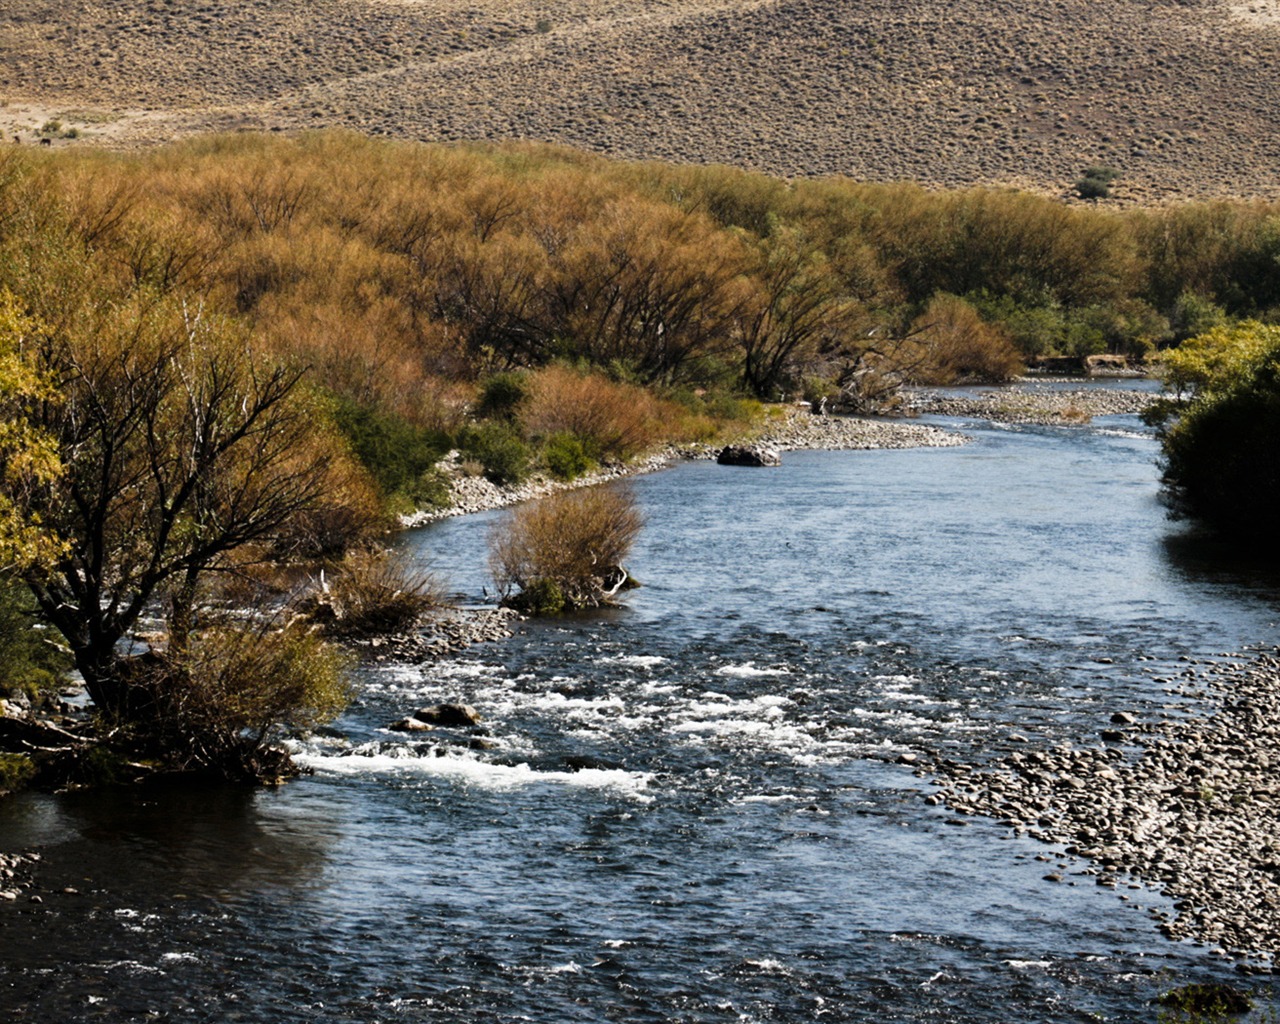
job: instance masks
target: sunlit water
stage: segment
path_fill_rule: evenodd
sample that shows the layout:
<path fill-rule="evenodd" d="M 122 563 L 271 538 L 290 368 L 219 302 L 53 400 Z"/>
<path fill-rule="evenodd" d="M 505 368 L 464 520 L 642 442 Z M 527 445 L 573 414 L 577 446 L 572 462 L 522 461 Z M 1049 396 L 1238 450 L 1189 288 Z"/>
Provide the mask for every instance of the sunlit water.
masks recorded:
<path fill-rule="evenodd" d="M 1092 744 L 1115 709 L 1153 715 L 1186 709 L 1166 688 L 1184 656 L 1204 657 L 1276 640 L 1280 598 L 1276 577 L 1224 564 L 1183 541 L 1157 502 L 1156 444 L 1131 418 L 1068 429 L 966 426 L 975 443 L 961 449 L 789 454 L 777 471 L 689 464 L 633 482 L 649 523 L 629 566 L 644 583 L 620 612 L 521 628 L 516 638 L 425 667 L 386 664 L 368 670 L 361 700 L 338 725 L 346 739 L 310 743 L 301 754 L 316 774 L 273 792 L 29 796 L 0 806 L 0 849 L 43 848 L 40 876 L 45 902 L 0 905 L 0 1007 L 19 1021 L 1016 1021 L 1155 1020 L 1148 1000 L 1174 983 L 1234 976 L 1207 948 L 1163 940 L 1144 909 L 1166 905 L 1149 890 L 1098 888 L 1072 864 L 1062 884 L 1046 882 L 1045 848 L 985 819 L 964 824 L 923 800 L 932 787 L 896 758 L 914 750 L 977 762 L 1023 742 Z M 448 521 L 404 538 L 470 601 L 483 598 L 486 535 L 495 514 Z M 382 729 L 412 708 L 461 699 L 484 714 L 494 749 L 477 750 Z"/>

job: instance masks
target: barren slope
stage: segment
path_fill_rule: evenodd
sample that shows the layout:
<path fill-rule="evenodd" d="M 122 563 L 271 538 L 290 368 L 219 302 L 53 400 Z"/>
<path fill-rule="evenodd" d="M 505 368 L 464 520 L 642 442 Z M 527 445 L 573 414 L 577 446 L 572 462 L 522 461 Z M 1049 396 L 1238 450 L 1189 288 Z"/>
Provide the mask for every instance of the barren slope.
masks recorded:
<path fill-rule="evenodd" d="M 1280 4 L 1275 0 L 991 0 L 552 0 L 535 8 L 489 0 L 104 0 L 69 12 L 64 0 L 7 0 L 0 22 L 0 119 L 27 131 L 48 116 L 88 126 L 87 137 L 119 142 L 152 141 L 211 127 L 299 128 L 340 125 L 380 134 L 420 139 L 529 138 L 564 142 L 615 155 L 733 163 L 789 175 L 837 173 L 872 179 L 912 178 L 936 184 L 1009 183 L 1049 190 L 1064 190 L 1087 163 L 1109 162 L 1126 172 L 1118 192 L 1130 200 L 1219 194 L 1280 196 Z"/>

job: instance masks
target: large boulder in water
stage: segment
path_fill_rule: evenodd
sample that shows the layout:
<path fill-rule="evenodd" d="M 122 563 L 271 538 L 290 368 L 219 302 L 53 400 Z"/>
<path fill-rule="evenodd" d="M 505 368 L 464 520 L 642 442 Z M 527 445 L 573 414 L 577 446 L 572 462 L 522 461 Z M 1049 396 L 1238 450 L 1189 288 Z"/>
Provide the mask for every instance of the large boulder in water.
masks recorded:
<path fill-rule="evenodd" d="M 717 457 L 717 462 L 722 465 L 757 467 L 772 467 L 781 465 L 781 457 L 775 449 L 761 445 L 745 445 L 739 446 L 732 445 L 722 448 Z"/>

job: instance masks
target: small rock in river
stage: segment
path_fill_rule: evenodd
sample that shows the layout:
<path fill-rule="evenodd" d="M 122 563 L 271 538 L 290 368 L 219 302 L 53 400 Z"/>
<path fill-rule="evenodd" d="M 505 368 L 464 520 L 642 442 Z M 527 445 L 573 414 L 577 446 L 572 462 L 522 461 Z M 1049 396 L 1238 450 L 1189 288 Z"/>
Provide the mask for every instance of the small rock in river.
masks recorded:
<path fill-rule="evenodd" d="M 415 717 L 406 717 L 387 726 L 388 730 L 400 732 L 417 732 L 432 731 L 434 727 L 430 724 Z"/>
<path fill-rule="evenodd" d="M 465 727 L 479 724 L 483 720 L 474 707 L 464 704 L 440 704 L 416 710 L 412 717 L 421 722 L 447 727 Z"/>

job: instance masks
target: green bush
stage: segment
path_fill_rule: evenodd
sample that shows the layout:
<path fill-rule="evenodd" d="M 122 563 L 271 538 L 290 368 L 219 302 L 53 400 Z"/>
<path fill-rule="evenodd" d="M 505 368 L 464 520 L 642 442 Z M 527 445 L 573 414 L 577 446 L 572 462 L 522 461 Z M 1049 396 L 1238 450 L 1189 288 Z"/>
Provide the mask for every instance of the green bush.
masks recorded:
<path fill-rule="evenodd" d="M 487 479 L 499 486 L 516 485 L 523 481 L 528 472 L 531 456 L 529 447 L 515 427 L 502 421 L 489 420 L 465 430 L 460 438 L 460 447 L 464 454 L 480 463 Z"/>
<path fill-rule="evenodd" d="M 552 475 L 562 480 L 569 481 L 588 471 L 594 465 L 581 440 L 571 433 L 559 432 L 548 438 L 543 447 L 543 459 Z"/>
<path fill-rule="evenodd" d="M 1184 290 L 1177 298 L 1170 316 L 1170 325 L 1174 341 L 1180 341 L 1200 335 L 1214 328 L 1224 326 L 1228 320 L 1224 309 L 1206 296 L 1191 290 Z"/>
<path fill-rule="evenodd" d="M 1120 176 L 1120 172 L 1113 168 L 1101 165 L 1093 165 L 1085 169 L 1081 178 L 1076 181 L 1074 188 L 1078 198 L 1095 201 L 1102 198 L 1109 198 L 1111 194 L 1111 184 Z"/>
<path fill-rule="evenodd" d="M 1061 350 L 1066 333 L 1066 320 L 1060 307 L 1048 301 L 1045 305 L 1024 305 L 1008 295 L 995 296 L 984 291 L 965 295 L 965 299 L 979 311 L 983 319 L 1002 328 L 1025 359 L 1056 354 Z"/>
<path fill-rule="evenodd" d="M 567 602 L 563 591 L 556 581 L 548 579 L 538 579 L 532 581 L 507 601 L 508 605 L 526 615 L 535 616 L 548 616 L 559 615 L 565 611 Z"/>
<path fill-rule="evenodd" d="M 71 665 L 70 657 L 61 643 L 56 642 L 56 634 L 35 624 L 34 601 L 25 585 L 8 578 L 0 578 L 0 697 L 22 695 L 34 698 L 59 686 Z"/>
<path fill-rule="evenodd" d="M 356 456 L 374 478 L 384 499 L 402 498 L 416 508 L 447 503 L 447 486 L 434 471 L 435 464 L 449 448 L 449 438 L 442 433 L 416 426 L 401 416 L 347 399 L 336 401 L 334 419 Z"/>
<path fill-rule="evenodd" d="M 26 755 L 11 753 L 0 753 L 0 793 L 21 789 L 35 775 L 35 768 L 31 760 Z"/>
<path fill-rule="evenodd" d="M 502 419 L 510 421 L 515 419 L 519 407 L 529 395 L 529 377 L 521 371 L 505 371 L 491 376 L 482 385 L 476 408 L 476 416 L 481 419 Z"/>

